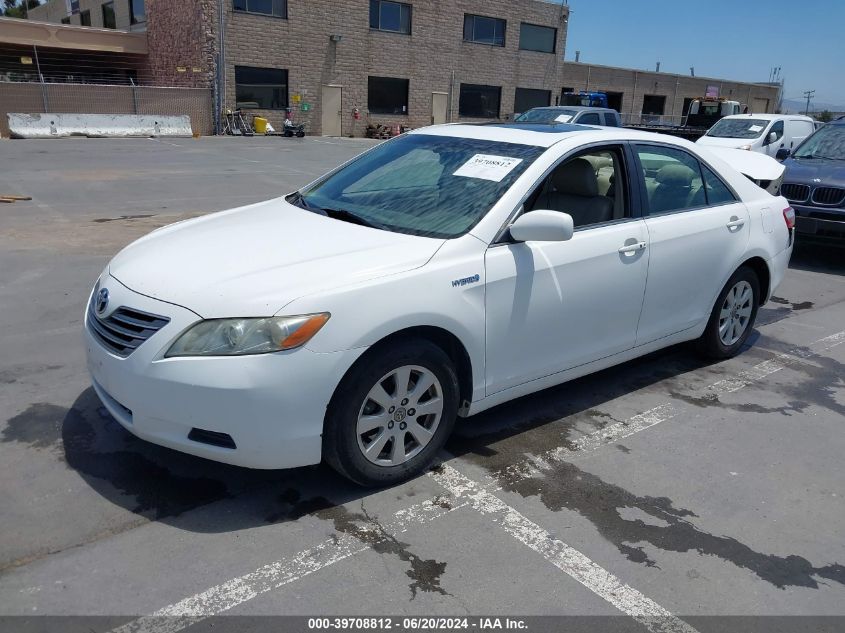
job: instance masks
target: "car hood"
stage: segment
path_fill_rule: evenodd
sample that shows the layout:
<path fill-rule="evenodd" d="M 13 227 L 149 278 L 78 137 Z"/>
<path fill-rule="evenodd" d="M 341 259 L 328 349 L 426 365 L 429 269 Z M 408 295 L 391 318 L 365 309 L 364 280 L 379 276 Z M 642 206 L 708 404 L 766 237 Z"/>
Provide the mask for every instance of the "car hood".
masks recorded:
<path fill-rule="evenodd" d="M 703 146 L 733 148 L 741 148 L 745 146 L 754 144 L 759 138 L 748 139 L 717 137 L 706 136 L 706 135 L 696 140 L 696 143 Z"/>
<path fill-rule="evenodd" d="M 296 207 L 279 198 L 174 224 L 155 231 L 131 244 L 118 254 L 109 265 L 109 274 L 133 291 L 190 309 L 203 318 L 271 316 L 300 296 L 422 267 L 433 255 L 445 240 L 412 236 L 369 228 L 333 219 Z"/>
<path fill-rule="evenodd" d="M 788 158 L 784 163 L 786 169 L 785 182 L 815 185 L 845 187 L 845 160 L 818 159 Z"/>

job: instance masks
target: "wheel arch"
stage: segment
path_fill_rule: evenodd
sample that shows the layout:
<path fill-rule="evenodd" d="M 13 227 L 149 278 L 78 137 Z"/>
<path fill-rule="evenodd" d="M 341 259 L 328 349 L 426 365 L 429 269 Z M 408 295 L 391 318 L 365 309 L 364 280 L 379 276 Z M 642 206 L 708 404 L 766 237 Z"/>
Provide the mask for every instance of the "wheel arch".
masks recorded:
<path fill-rule="evenodd" d="M 771 278 L 771 272 L 767 263 L 761 256 L 754 256 L 745 260 L 740 267 L 745 266 L 751 268 L 757 276 L 760 286 L 761 298 L 760 305 L 764 305 L 767 301 L 769 297 Z"/>
<path fill-rule="evenodd" d="M 344 375 L 344 379 L 359 363 L 365 363 L 373 355 L 378 353 L 383 349 L 399 341 L 414 339 L 420 339 L 428 341 L 437 346 L 447 354 L 454 364 L 459 386 L 459 391 L 460 412 L 464 412 L 472 401 L 473 385 L 473 370 L 471 358 L 464 343 L 455 334 L 444 328 L 437 326 L 421 325 L 403 328 L 385 336 L 377 341 L 363 354 L 356 361 Z"/>

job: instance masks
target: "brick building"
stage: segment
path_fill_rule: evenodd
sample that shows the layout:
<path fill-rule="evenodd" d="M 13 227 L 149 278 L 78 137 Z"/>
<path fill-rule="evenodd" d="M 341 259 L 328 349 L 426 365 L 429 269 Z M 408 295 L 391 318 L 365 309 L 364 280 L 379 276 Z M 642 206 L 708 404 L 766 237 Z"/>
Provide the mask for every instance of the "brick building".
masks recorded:
<path fill-rule="evenodd" d="M 138 73 L 140 81 L 158 85 L 212 88 L 218 108 L 239 108 L 265 116 L 278 127 L 289 107 L 295 119 L 307 123 L 312 134 L 363 135 L 367 122 L 418 127 L 435 122 L 504 118 L 533 106 L 555 104 L 563 90 L 607 90 L 612 106 L 632 117 L 642 114 L 681 117 L 690 100 L 716 87 L 722 96 L 748 104 L 753 111 L 774 111 L 778 97 L 778 86 L 616 68 L 564 61 L 569 12 L 566 4 L 544 0 L 239 0 L 52 0 L 31 12 L 30 19 L 110 27 L 146 31 L 148 54 Z"/>

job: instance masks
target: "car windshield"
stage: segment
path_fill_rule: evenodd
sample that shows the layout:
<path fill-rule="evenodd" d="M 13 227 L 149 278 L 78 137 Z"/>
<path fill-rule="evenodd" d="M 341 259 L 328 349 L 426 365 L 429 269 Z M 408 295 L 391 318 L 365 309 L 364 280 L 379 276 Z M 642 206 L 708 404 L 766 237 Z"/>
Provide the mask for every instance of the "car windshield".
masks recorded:
<path fill-rule="evenodd" d="M 705 135 L 709 137 L 722 138 L 751 139 L 760 137 L 770 121 L 758 119 L 725 119 L 718 121 Z"/>
<path fill-rule="evenodd" d="M 452 239 L 469 231 L 505 193 L 525 169 L 545 150 L 541 147 L 485 140 L 418 134 L 409 134 L 387 142 L 365 154 L 301 192 L 288 198 L 290 202 L 307 209 L 361 224 L 413 235 Z"/>
<path fill-rule="evenodd" d="M 845 125 L 827 125 L 819 129 L 805 140 L 793 154 L 794 158 L 815 158 L 839 160 L 845 160 Z"/>
<path fill-rule="evenodd" d="M 578 111 L 569 109 L 548 109 L 536 108 L 528 111 L 522 114 L 515 119 L 516 122 L 548 123 L 555 122 L 568 122 L 577 115 Z"/>

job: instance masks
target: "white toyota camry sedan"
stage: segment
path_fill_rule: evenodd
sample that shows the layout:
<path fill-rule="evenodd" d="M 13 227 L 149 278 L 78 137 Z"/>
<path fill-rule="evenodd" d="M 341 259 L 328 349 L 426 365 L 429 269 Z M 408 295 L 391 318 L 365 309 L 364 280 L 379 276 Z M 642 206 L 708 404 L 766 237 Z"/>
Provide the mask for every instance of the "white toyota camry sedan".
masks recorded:
<path fill-rule="evenodd" d="M 722 155 L 679 139 L 629 130 L 571 125 L 457 124 L 424 128 L 382 143 L 300 190 L 280 198 L 164 227 L 129 245 L 111 261 L 94 286 L 84 318 L 88 363 L 95 391 L 118 422 L 139 438 L 212 460 L 254 468 L 289 468 L 325 461 L 350 479 L 365 485 L 385 485 L 416 475 L 431 464 L 459 416 L 469 416 L 504 402 L 681 342 L 697 340 L 700 351 L 718 359 L 736 355 L 751 333 L 757 311 L 781 282 L 792 251 L 794 215 L 785 198 L 775 195 L 783 168 L 771 158 L 728 150 Z"/>

